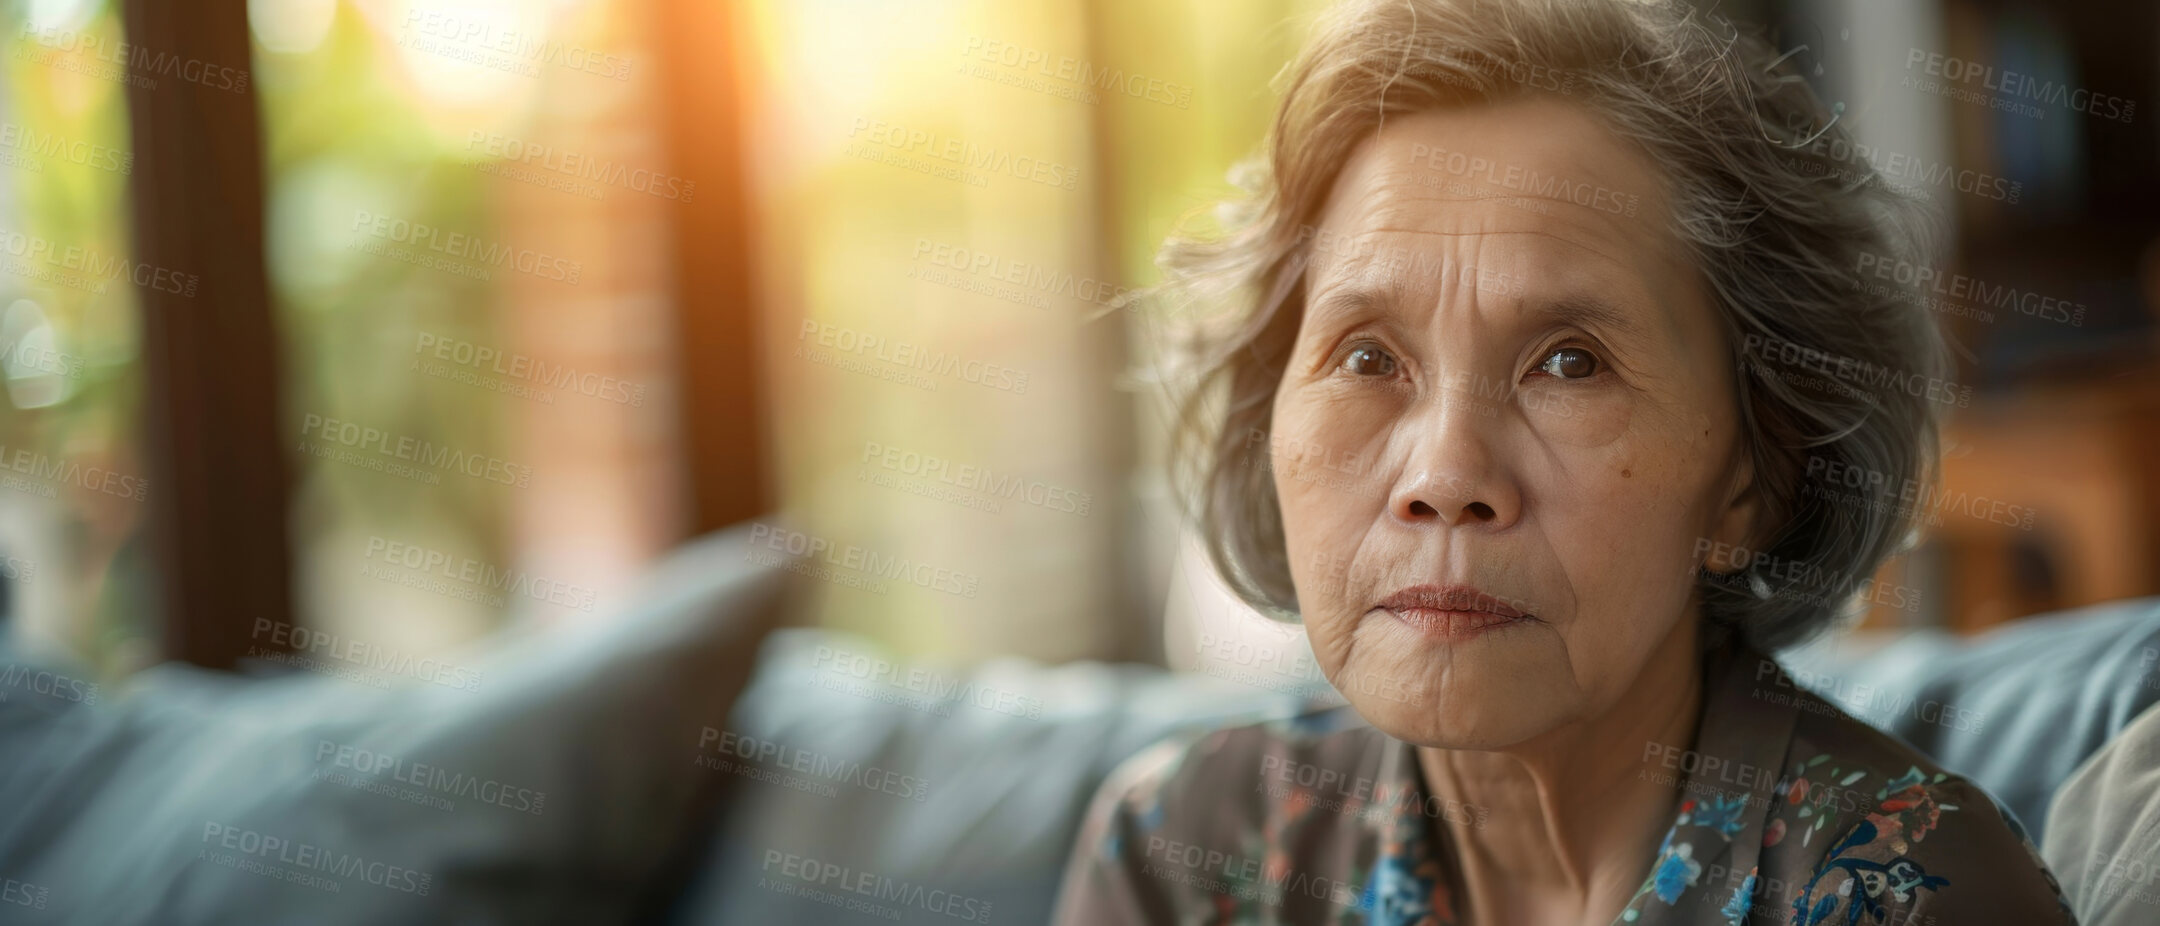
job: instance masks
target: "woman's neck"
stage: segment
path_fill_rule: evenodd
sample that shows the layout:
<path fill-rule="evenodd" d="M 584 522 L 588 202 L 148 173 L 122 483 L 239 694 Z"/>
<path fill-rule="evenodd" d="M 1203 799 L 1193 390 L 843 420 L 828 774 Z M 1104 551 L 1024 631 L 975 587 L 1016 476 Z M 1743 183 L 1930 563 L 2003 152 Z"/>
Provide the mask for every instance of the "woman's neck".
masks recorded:
<path fill-rule="evenodd" d="M 1504 750 L 1482 751 L 1417 748 L 1424 783 L 1433 794 L 1480 808 L 1461 823 L 1445 822 L 1464 891 L 1457 912 L 1470 923 L 1564 922 L 1609 923 L 1633 896 L 1676 812 L 1680 793 L 1643 761 L 1653 743 L 1659 749 L 1692 747 L 1703 695 L 1697 629 L 1693 620 L 1681 620 L 1644 666 L 1634 685 L 1607 711 L 1566 724 L 1535 739 Z"/>

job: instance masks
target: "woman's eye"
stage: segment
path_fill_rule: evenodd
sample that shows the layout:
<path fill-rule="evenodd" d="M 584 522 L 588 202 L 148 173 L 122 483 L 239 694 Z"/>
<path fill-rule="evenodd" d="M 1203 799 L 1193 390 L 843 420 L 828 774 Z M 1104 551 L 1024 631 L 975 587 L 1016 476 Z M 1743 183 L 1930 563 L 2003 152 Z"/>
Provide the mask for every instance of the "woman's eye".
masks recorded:
<path fill-rule="evenodd" d="M 1598 362 L 1596 357 L 1588 351 L 1580 348 L 1562 348 L 1552 352 L 1539 367 L 1540 371 L 1560 379 L 1580 379 L 1595 375 L 1598 371 Z"/>
<path fill-rule="evenodd" d="M 1383 376 L 1392 374 L 1396 368 L 1396 360 L 1391 354 L 1376 345 L 1368 344 L 1356 347 L 1345 355 L 1340 365 L 1340 369 L 1353 375 L 1362 376 Z"/>

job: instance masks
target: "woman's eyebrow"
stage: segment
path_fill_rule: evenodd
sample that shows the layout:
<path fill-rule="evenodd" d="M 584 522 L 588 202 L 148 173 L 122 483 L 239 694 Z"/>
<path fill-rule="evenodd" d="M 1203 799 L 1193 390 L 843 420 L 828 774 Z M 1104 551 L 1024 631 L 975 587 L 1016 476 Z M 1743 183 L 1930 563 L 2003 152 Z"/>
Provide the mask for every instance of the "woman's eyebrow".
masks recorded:
<path fill-rule="evenodd" d="M 1607 331 L 1632 339 L 1640 339 L 1645 333 L 1634 312 L 1627 311 L 1600 297 L 1579 293 L 1535 302 L 1535 317 L 1548 322 L 1580 328 Z"/>
<path fill-rule="evenodd" d="M 1401 300 L 1391 288 L 1377 288 L 1363 284 L 1334 288 L 1313 302 L 1308 310 L 1310 320 L 1329 320 L 1338 316 L 1367 316 L 1386 313 Z"/>

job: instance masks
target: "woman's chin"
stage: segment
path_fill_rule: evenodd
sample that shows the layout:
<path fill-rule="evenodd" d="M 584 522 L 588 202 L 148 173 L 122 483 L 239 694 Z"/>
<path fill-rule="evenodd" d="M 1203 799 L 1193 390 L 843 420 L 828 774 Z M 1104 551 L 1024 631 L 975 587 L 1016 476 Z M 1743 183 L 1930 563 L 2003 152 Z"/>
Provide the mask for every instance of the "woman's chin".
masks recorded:
<path fill-rule="evenodd" d="M 1357 712 L 1381 732 L 1416 745 L 1448 749 L 1499 749 L 1526 741 L 1557 726 L 1572 711 L 1579 692 L 1556 634 L 1535 632 L 1540 628 L 1509 628 L 1530 632 L 1486 633 L 1467 644 L 1414 645 L 1392 632 L 1378 635 L 1393 646 L 1367 646 L 1365 639 L 1334 683 Z"/>

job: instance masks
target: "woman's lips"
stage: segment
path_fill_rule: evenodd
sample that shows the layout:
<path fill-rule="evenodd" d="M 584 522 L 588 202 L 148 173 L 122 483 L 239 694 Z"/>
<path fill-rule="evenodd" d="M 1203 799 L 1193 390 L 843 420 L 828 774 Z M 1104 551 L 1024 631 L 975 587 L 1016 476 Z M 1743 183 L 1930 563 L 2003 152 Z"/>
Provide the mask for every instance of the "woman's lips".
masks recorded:
<path fill-rule="evenodd" d="M 1422 608 L 1394 609 L 1386 609 L 1404 623 L 1427 634 L 1458 640 L 1468 639 L 1490 628 L 1525 620 L 1520 617 L 1511 617 L 1485 611 L 1453 611 Z"/>
<path fill-rule="evenodd" d="M 1489 629 L 1515 622 L 1534 619 L 1532 615 L 1502 599 L 1470 586 L 1420 585 L 1402 589 L 1376 603 L 1376 607 L 1386 610 L 1408 625 L 1430 635 L 1459 640 L 1467 639 Z"/>

